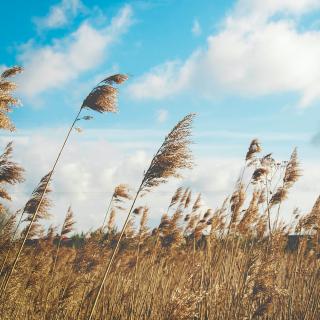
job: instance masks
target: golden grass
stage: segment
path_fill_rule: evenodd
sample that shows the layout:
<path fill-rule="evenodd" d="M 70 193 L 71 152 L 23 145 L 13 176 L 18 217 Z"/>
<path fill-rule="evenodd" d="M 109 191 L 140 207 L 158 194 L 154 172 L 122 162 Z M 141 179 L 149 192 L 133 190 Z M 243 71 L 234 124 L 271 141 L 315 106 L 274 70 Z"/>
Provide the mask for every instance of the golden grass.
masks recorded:
<path fill-rule="evenodd" d="M 103 221 L 102 226 L 95 231 L 85 235 L 75 235 L 68 240 L 63 239 L 73 231 L 75 221 L 70 207 L 59 233 L 51 226 L 45 235 L 41 230 L 41 219 L 46 219 L 51 205 L 49 184 L 56 165 L 72 130 L 79 120 L 91 120 L 90 116 L 79 117 L 84 107 L 100 112 L 116 112 L 117 85 L 127 80 L 127 76 L 119 74 L 106 78 L 95 87 L 84 101 L 69 131 L 50 172 L 41 180 L 23 209 L 13 214 L 1 205 L 0 234 L 0 319 L 31 319 L 35 320 L 88 319 L 172 320 L 185 319 L 320 319 L 320 197 L 309 212 L 302 217 L 295 209 L 288 224 L 281 221 L 282 204 L 290 194 L 290 190 L 301 174 L 297 151 L 293 151 L 289 161 L 279 162 L 272 158 L 271 154 L 260 156 L 262 150 L 260 142 L 256 139 L 252 140 L 245 158 L 245 163 L 234 188 L 221 205 L 214 209 L 202 205 L 201 193 L 194 197 L 191 188 L 179 187 L 174 193 L 156 228 L 150 230 L 147 224 L 151 209 L 147 206 L 135 207 L 136 199 L 150 192 L 156 192 L 155 188 L 172 177 L 180 177 L 180 169 L 192 169 L 192 155 L 189 148 L 193 114 L 188 115 L 180 121 L 166 137 L 144 174 L 134 197 L 129 186 L 122 184 L 116 187 L 104 213 L 98 213 Z M 9 144 L 0 158 L 0 198 L 11 199 L 5 186 L 23 182 L 23 169 L 11 160 L 12 145 Z M 12 129 L 7 113 L 16 102 L 10 93 L 16 86 L 6 79 L 22 71 L 20 67 L 14 67 L 2 73 L 0 81 L 0 128 Z M 123 209 L 124 201 L 131 204 L 126 220 L 119 233 L 115 226 L 115 219 L 118 211 Z M 296 234 L 296 243 L 290 246 L 289 234 Z"/>

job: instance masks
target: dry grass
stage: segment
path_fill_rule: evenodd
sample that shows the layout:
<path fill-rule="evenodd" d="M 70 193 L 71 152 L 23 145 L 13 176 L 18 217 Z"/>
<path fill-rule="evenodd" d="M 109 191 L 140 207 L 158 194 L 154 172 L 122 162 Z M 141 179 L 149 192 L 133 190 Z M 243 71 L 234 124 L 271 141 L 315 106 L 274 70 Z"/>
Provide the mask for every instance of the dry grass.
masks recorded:
<path fill-rule="evenodd" d="M 80 120 L 91 120 L 90 116 L 78 117 L 85 107 L 100 112 L 116 112 L 117 85 L 128 79 L 125 75 L 115 75 L 105 79 L 95 87 L 85 100 L 69 131 L 52 170 L 41 180 L 23 209 L 13 214 L 1 205 L 0 236 L 0 319 L 60 320 L 65 319 L 128 319 L 132 320 L 227 319 L 319 319 L 320 309 L 320 197 L 311 208 L 310 212 L 301 216 L 296 209 L 292 214 L 292 220 L 286 224 L 281 220 L 282 204 L 290 195 L 290 190 L 301 174 L 297 151 L 293 151 L 289 161 L 277 162 L 271 155 L 261 156 L 262 147 L 258 139 L 253 140 L 244 159 L 245 163 L 234 188 L 219 207 L 213 209 L 204 206 L 200 193 L 195 196 L 190 188 L 181 187 L 176 190 L 167 206 L 168 210 L 163 213 L 158 226 L 151 230 L 148 226 L 148 217 L 153 213 L 149 206 L 135 206 L 136 199 L 150 192 L 156 192 L 156 187 L 173 177 L 180 177 L 180 170 L 192 168 L 192 156 L 189 148 L 193 115 L 188 115 L 179 122 L 167 136 L 146 171 L 134 197 L 129 186 L 122 184 L 116 187 L 104 213 L 100 213 L 103 226 L 87 235 L 75 235 L 68 240 L 75 223 L 71 207 L 67 212 L 64 222 L 58 234 L 57 227 L 51 226 L 45 235 L 41 227 L 41 221 L 48 218 L 51 204 L 49 184 L 56 164 L 74 126 Z M 0 198 L 11 199 L 5 186 L 23 182 L 23 168 L 11 160 L 12 147 L 9 143 L 0 159 Z M 5 79 L 20 72 L 21 68 L 12 68 L 3 73 L 0 80 L 1 110 L 0 124 L 5 130 L 13 127 L 3 124 L 4 111 L 9 110 L 3 97 L 9 97 L 15 85 Z M 132 205 L 120 233 L 115 227 L 115 217 L 125 204 Z M 295 246 L 290 245 L 289 236 L 293 232 L 299 239 Z"/>
<path fill-rule="evenodd" d="M 266 188 L 276 194 L 278 189 L 278 181 L 288 181 L 288 169 L 298 172 L 297 155 L 295 150 L 293 160 L 273 167 L 274 161 L 268 161 L 268 172 L 274 175 L 266 184 L 263 178 L 257 180 L 257 174 L 250 175 L 250 180 L 237 185 L 230 199 L 215 210 L 203 208 L 200 193 L 191 204 L 185 205 L 186 201 L 191 202 L 191 190 L 179 188 L 173 195 L 168 206 L 172 213 L 163 216 L 158 227 L 150 231 L 147 225 L 149 207 L 138 207 L 133 210 L 134 219 L 140 219 L 136 230 L 131 223 L 122 239 L 92 314 L 92 319 L 292 319 L 317 319 L 320 311 L 320 266 L 318 237 L 320 228 L 319 209 L 319 198 L 307 215 L 298 218 L 289 226 L 279 221 L 272 227 L 272 242 L 268 230 L 268 206 L 273 220 L 277 217 L 278 209 L 272 203 L 272 197 L 261 197 Z M 99 229 L 80 240 L 74 237 L 73 246 L 68 247 L 61 238 L 72 230 L 74 222 L 71 208 L 67 213 L 65 221 L 59 235 L 52 237 L 52 229 L 23 251 L 19 263 L 13 273 L 11 283 L 3 295 L 0 307 L 1 319 L 89 319 L 104 268 L 104 262 L 109 260 L 120 237 L 114 226 L 114 219 L 119 201 L 114 201 L 106 230 Z M 8 246 L 3 246 L 1 254 L 2 261 L 9 254 L 1 274 L 2 286 L 20 242 L 17 238 Z M 294 228 L 305 235 L 293 250 L 288 247 L 288 235 Z M 130 202 L 131 198 L 126 185 L 115 189 L 114 197 Z M 13 223 L 2 228 L 1 242 L 5 244 L 14 228 Z M 256 171 L 265 159 L 256 157 L 256 163 L 253 168 L 251 158 L 245 170 Z M 245 192 L 244 184 L 249 184 Z M 284 170 L 278 169 L 282 165 Z"/>

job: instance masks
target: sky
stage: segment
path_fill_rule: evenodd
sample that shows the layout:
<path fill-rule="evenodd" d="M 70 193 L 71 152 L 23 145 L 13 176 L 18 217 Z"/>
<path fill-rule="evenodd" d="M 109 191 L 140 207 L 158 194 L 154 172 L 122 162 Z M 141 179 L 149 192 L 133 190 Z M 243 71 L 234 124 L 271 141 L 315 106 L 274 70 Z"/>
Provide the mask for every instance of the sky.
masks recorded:
<path fill-rule="evenodd" d="M 191 186 L 195 192 L 201 192 L 207 205 L 214 208 L 220 205 L 226 195 L 231 193 L 244 161 L 244 157 L 251 140 L 256 137 L 260 140 L 265 153 L 273 152 L 275 159 L 286 160 L 296 146 L 304 175 L 292 190 L 285 211 L 286 218 L 297 205 L 304 212 L 310 209 L 320 190 L 319 156 L 320 152 L 320 0 L 241 0 L 235 1 L 189 0 L 119 1 L 87 0 L 51 0 L 35 1 L 10 0 L 1 4 L 4 14 L 1 20 L 0 69 L 17 64 L 22 65 L 26 70 L 17 79 L 19 87 L 16 93 L 24 105 L 11 114 L 18 130 L 14 134 L 2 132 L 0 136 L 2 145 L 13 139 L 15 150 L 14 157 L 26 168 L 26 182 L 12 189 L 13 199 L 11 206 L 13 210 L 22 206 L 42 176 L 49 171 L 65 134 L 84 98 L 99 81 L 109 75 L 119 72 L 129 74 L 129 81 L 120 89 L 119 113 L 98 115 L 87 111 L 95 119 L 80 124 L 82 132 L 73 132 L 54 177 L 52 219 L 53 223 L 60 223 L 69 205 L 74 209 L 80 231 L 98 226 L 102 221 L 106 205 L 116 183 L 129 183 L 134 190 L 139 184 L 144 170 L 166 134 L 184 115 L 194 111 L 197 115 L 194 126 L 193 145 L 196 167 L 180 181 L 173 180 L 140 202 L 152 206 L 151 223 L 156 223 L 167 206 L 173 191 L 178 185 Z"/>

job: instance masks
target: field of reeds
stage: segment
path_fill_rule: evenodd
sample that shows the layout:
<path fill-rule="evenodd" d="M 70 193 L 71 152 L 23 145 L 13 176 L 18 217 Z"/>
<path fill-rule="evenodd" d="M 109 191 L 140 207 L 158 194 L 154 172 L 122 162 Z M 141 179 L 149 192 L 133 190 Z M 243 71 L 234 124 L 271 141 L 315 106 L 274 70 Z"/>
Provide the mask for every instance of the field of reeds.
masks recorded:
<path fill-rule="evenodd" d="M 283 204 L 290 195 L 290 190 L 302 174 L 296 148 L 286 161 L 276 161 L 271 154 L 264 155 L 259 141 L 254 138 L 245 153 L 243 167 L 233 189 L 220 206 L 211 209 L 203 205 L 200 194 L 194 194 L 191 187 L 181 187 L 174 191 L 166 212 L 159 212 L 159 224 L 151 229 L 147 221 L 152 211 L 152 205 L 137 206 L 136 201 L 151 192 L 157 193 L 157 187 L 174 178 L 180 178 L 184 171 L 193 168 L 191 145 L 192 122 L 195 115 L 190 114 L 180 120 L 164 139 L 163 143 L 147 165 L 135 191 L 124 183 L 114 187 L 114 192 L 104 212 L 98 213 L 105 220 L 95 231 L 79 234 L 74 233 L 75 222 L 72 207 L 67 212 L 62 226 L 43 227 L 53 204 L 50 198 L 50 185 L 69 137 L 78 122 L 92 120 L 82 112 L 87 108 L 102 113 L 116 111 L 119 86 L 128 79 L 126 75 L 117 74 L 102 80 L 85 98 L 69 130 L 50 171 L 45 173 L 24 207 L 13 213 L 2 203 L 0 207 L 0 319 L 57 319 L 126 319 L 130 320 L 147 319 L 159 320 L 198 319 L 320 319 L 320 197 L 310 207 L 310 211 L 302 214 L 298 210 L 284 214 Z M 7 201 L 11 200 L 8 188 L 24 181 L 24 168 L 12 159 L 13 143 L 8 143 L 0 157 L 0 198 Z M 0 127 L 5 130 L 14 130 L 7 113 L 19 102 L 11 95 L 16 86 L 12 79 L 23 68 L 13 67 L 3 72 L 0 79 Z M 115 221 L 120 211 L 127 216 L 123 226 L 116 226 Z"/>

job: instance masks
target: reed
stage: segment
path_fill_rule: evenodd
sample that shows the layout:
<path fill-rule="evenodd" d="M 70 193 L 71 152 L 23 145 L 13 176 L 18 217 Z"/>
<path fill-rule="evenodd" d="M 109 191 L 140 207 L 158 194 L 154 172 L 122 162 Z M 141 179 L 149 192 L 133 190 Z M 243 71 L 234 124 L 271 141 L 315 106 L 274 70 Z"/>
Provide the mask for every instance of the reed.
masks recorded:
<path fill-rule="evenodd" d="M 52 167 L 45 180 L 43 180 L 43 188 L 42 188 L 33 211 L 29 226 L 26 228 L 24 236 L 11 269 L 7 280 L 3 288 L 2 294 L 5 290 L 10 280 L 11 275 L 15 268 L 23 248 L 30 232 L 34 227 L 33 225 L 37 218 L 38 213 L 41 209 L 50 181 L 69 138 L 72 131 L 78 121 L 88 119 L 85 115 L 82 119 L 80 116 L 81 112 L 85 109 L 90 109 L 100 113 L 111 112 L 117 112 L 117 100 L 118 90 L 114 85 L 121 84 L 128 79 L 127 75 L 116 74 L 101 81 L 89 94 L 84 100 L 69 129 Z"/>
<path fill-rule="evenodd" d="M 153 188 L 158 186 L 163 183 L 167 182 L 168 178 L 173 177 L 181 178 L 179 171 L 183 169 L 187 169 L 192 167 L 191 153 L 189 149 L 191 130 L 192 121 L 194 117 L 194 114 L 189 114 L 180 121 L 171 131 L 166 137 L 164 141 L 153 158 L 148 169 L 146 171 L 138 189 L 124 223 L 118 240 L 107 265 L 101 281 L 98 287 L 98 290 L 92 305 L 88 319 L 91 320 L 103 287 L 109 273 L 120 243 L 125 231 L 137 199 L 141 192 L 148 192 Z"/>

